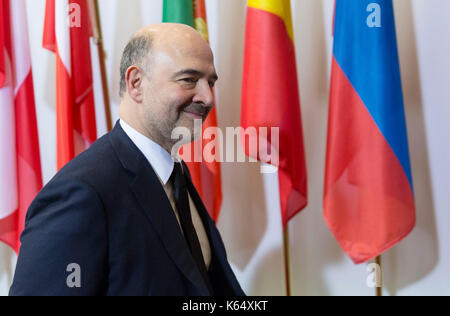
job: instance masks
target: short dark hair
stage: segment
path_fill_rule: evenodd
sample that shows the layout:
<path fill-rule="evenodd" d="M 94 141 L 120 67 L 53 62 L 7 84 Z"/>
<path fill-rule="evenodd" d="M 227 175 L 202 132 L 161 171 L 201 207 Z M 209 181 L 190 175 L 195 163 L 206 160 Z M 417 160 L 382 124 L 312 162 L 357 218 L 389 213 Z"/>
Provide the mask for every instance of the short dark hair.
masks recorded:
<path fill-rule="evenodd" d="M 152 43 L 152 37 L 148 34 L 144 34 L 135 36 L 129 41 L 123 52 L 120 65 L 120 97 L 122 97 L 126 90 L 126 73 L 129 67 L 135 65 L 145 69 L 146 71 L 147 65 L 146 58 L 150 51 Z"/>

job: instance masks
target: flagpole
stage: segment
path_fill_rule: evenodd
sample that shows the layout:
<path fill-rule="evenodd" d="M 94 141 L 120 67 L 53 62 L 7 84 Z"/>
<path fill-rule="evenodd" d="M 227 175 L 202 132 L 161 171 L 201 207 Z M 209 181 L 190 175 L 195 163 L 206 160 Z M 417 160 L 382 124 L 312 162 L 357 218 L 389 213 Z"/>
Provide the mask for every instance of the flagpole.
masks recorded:
<path fill-rule="evenodd" d="M 285 275 L 286 293 L 289 298 L 291 296 L 291 292 L 290 271 L 290 252 L 289 235 L 288 224 L 286 224 L 283 235 L 284 252 L 285 270 Z"/>
<path fill-rule="evenodd" d="M 376 263 L 379 267 L 379 274 L 380 275 L 376 274 L 376 297 L 382 297 L 383 295 L 383 279 L 382 274 L 383 276 L 382 269 L 382 257 L 381 255 L 375 258 L 375 265 Z M 379 287 L 378 285 L 379 283 Z"/>
<path fill-rule="evenodd" d="M 99 9 L 98 0 L 88 0 L 89 7 L 93 30 L 94 36 L 94 40 L 97 46 L 98 51 L 100 71 L 101 77 L 103 96 L 104 105 L 107 130 L 109 133 L 112 129 L 112 123 L 110 105 L 110 98 L 109 94 L 107 76 L 105 60 L 105 53 L 103 45 L 103 39 L 101 25 Z"/>

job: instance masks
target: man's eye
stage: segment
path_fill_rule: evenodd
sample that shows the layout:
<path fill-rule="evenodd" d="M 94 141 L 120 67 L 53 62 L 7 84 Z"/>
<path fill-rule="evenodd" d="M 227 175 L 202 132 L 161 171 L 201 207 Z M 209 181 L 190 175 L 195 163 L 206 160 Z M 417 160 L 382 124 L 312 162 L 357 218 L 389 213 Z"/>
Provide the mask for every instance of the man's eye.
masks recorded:
<path fill-rule="evenodd" d="M 181 81 L 189 83 L 195 83 L 198 81 L 194 78 L 184 78 L 182 79 L 181 80 Z"/>

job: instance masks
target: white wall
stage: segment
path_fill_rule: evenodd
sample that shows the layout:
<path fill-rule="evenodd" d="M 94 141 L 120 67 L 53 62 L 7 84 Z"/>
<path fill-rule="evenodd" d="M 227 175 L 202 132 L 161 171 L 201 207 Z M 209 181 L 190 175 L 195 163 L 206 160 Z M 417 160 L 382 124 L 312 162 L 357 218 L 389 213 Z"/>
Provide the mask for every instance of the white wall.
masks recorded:
<path fill-rule="evenodd" d="M 387 295 L 450 295 L 450 251 L 449 247 L 450 199 L 450 140 L 450 23 L 448 16 L 450 0 L 394 0 L 396 14 L 398 38 L 417 210 L 417 226 L 410 236 L 383 256 L 386 291 Z M 290 223 L 292 281 L 293 295 L 373 295 L 374 291 L 366 286 L 366 265 L 355 266 L 344 254 L 326 227 L 322 218 L 322 200 L 330 67 L 332 42 L 331 31 L 334 0 L 293 0 L 293 10 L 309 180 L 309 206 Z M 223 164 L 223 180 L 224 202 L 219 224 L 234 269 L 245 291 L 251 295 L 284 295 L 283 253 L 277 179 L 276 175 L 260 176 L 258 164 Z M 207 0 L 211 42 L 216 56 L 216 64 L 221 79 L 217 88 L 219 126 L 240 126 L 240 95 L 246 2 L 242 0 Z M 27 0 L 44 182 L 48 181 L 55 173 L 55 144 L 54 57 L 41 47 L 45 0 Z M 113 104 L 113 116 L 117 119 L 119 78 L 118 68 L 121 52 L 130 35 L 140 27 L 161 20 L 162 0 L 100 0 L 108 73 Z M 0 245 L 0 294 L 7 294 L 14 268 L 15 257 L 6 246 Z M 97 76 L 96 99 L 101 103 L 101 98 Z M 99 132 L 104 133 L 104 122 L 99 118 Z"/>

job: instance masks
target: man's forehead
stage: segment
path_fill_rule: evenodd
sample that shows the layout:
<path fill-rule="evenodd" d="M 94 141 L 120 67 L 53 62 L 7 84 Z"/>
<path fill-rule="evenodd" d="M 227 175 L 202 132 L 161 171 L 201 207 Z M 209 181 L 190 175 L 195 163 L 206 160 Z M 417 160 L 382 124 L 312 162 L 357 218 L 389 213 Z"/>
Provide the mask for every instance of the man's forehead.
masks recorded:
<path fill-rule="evenodd" d="M 156 53 L 160 52 L 166 54 L 174 59 L 195 59 L 213 63 L 214 59 L 212 51 L 209 46 L 209 45 L 199 41 L 185 39 L 179 40 L 169 39 L 165 39 L 155 43 L 153 51 Z"/>
<path fill-rule="evenodd" d="M 202 49 L 198 47 L 183 47 L 174 42 L 166 46 L 157 48 L 152 51 L 152 58 L 154 67 L 158 65 L 158 64 L 165 67 L 169 67 L 175 71 L 179 71 L 183 69 L 187 69 L 196 70 L 200 72 L 205 73 L 208 75 L 215 75 L 214 57 L 210 49 Z"/>
<path fill-rule="evenodd" d="M 140 30 L 137 34 L 144 34 L 149 35 L 152 39 L 152 46 L 156 49 L 169 50 L 171 49 L 180 51 L 184 54 L 206 51 L 210 50 L 207 42 L 198 31 L 191 27 L 183 24 L 169 23 L 161 23 L 148 26 Z"/>
<path fill-rule="evenodd" d="M 182 24 L 178 24 L 163 23 L 148 26 L 139 31 L 138 34 L 144 34 L 151 37 L 152 43 L 149 57 L 154 68 L 159 65 L 177 70 L 184 69 L 194 69 L 208 74 L 215 73 L 214 62 L 214 57 L 208 42 L 193 28 Z"/>

